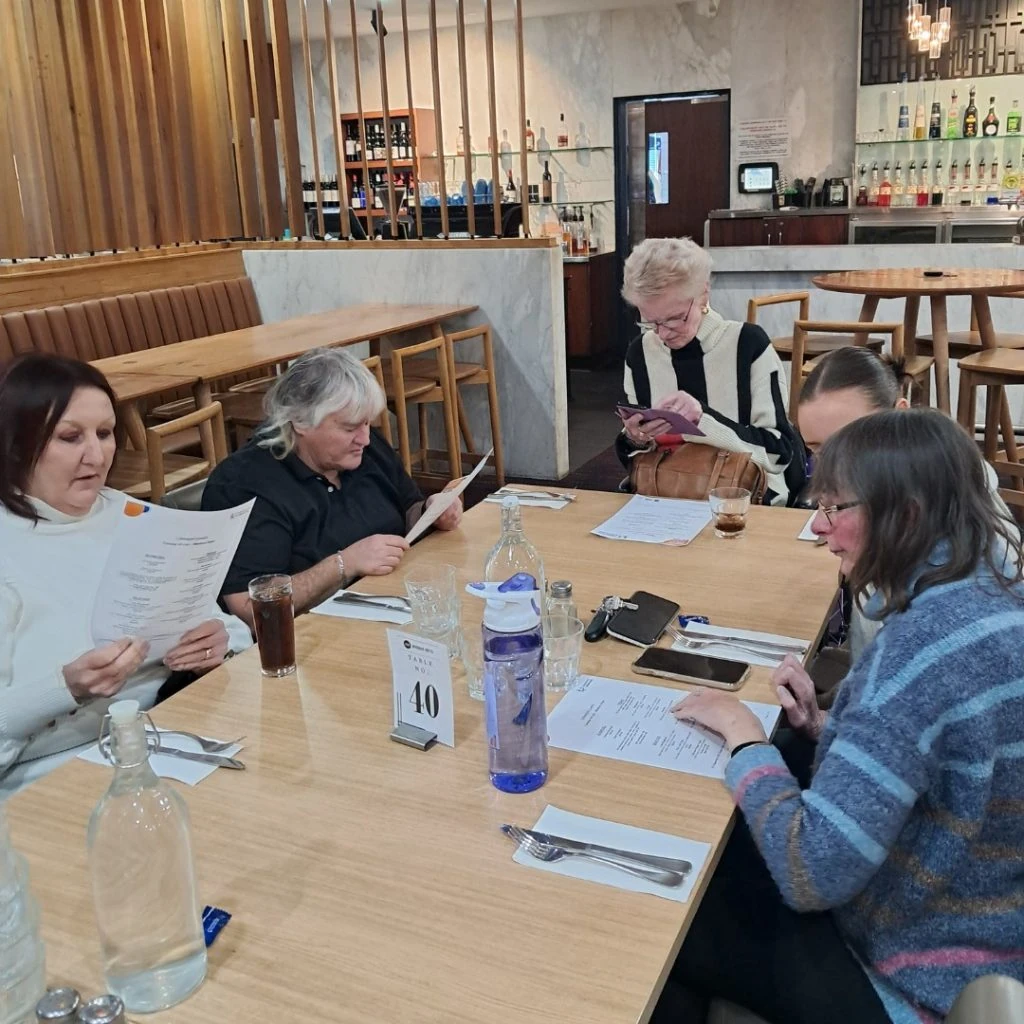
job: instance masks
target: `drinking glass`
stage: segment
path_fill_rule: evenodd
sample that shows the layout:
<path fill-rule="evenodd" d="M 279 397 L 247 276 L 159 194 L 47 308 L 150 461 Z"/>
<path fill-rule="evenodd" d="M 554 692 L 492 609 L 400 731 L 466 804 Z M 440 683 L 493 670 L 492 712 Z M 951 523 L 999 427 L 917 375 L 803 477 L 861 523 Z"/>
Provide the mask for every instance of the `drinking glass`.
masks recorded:
<path fill-rule="evenodd" d="M 741 536 L 745 529 L 747 516 L 749 510 L 751 495 L 750 491 L 742 488 L 727 487 L 715 489 L 709 492 L 709 501 L 715 524 L 715 533 L 718 538 L 731 539 Z"/>
<path fill-rule="evenodd" d="M 584 628 L 582 620 L 562 615 L 544 616 L 543 627 L 545 689 L 554 692 L 564 691 L 573 685 L 578 675 Z"/>
<path fill-rule="evenodd" d="M 252 579 L 248 587 L 260 655 L 262 674 L 269 677 L 283 677 L 296 672 L 295 655 L 294 612 L 292 594 L 292 581 L 289 575 L 267 575 Z"/>
<path fill-rule="evenodd" d="M 468 693 L 473 700 L 484 701 L 484 674 L 483 645 L 481 629 L 478 624 L 462 630 L 461 639 L 461 659 L 465 670 Z"/>
<path fill-rule="evenodd" d="M 411 607 L 414 631 L 424 637 L 446 645 L 453 660 L 459 655 L 461 645 L 460 614 L 461 606 L 456 584 L 456 569 L 450 563 L 423 567 L 412 571 L 406 578 L 405 584 Z"/>

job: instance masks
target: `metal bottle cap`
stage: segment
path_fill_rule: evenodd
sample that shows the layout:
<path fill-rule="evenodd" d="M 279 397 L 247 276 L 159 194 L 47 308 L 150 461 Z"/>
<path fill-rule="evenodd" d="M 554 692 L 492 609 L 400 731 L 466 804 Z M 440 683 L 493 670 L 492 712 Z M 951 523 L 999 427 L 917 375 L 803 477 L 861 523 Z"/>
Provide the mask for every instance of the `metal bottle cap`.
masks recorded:
<path fill-rule="evenodd" d="M 563 580 L 552 582 L 550 586 L 550 593 L 552 598 L 567 598 L 572 596 L 572 584 L 570 581 Z"/>
<path fill-rule="evenodd" d="M 37 1003 L 36 1010 L 36 1020 L 42 1024 L 72 1024 L 75 1020 L 76 1013 L 80 1004 L 80 996 L 78 991 L 71 987 L 63 987 L 48 990 Z"/>
<path fill-rule="evenodd" d="M 76 1024 L 125 1024 L 123 1001 L 117 996 L 110 994 L 105 994 L 92 999 L 80 1006 L 77 1012 Z"/>

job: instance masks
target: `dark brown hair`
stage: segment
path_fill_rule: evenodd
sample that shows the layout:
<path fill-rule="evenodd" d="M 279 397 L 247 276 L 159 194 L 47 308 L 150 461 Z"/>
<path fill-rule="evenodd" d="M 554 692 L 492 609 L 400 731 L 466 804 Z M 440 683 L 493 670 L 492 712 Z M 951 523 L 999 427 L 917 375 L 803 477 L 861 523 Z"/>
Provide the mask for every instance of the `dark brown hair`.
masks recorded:
<path fill-rule="evenodd" d="M 29 353 L 15 358 L 0 371 L 0 504 L 15 515 L 35 521 L 39 518 L 24 493 L 32 472 L 76 390 L 80 388 L 95 388 L 105 393 L 116 410 L 116 397 L 106 378 L 89 364 L 59 356 L 40 353 Z"/>
<path fill-rule="evenodd" d="M 829 353 L 820 360 L 808 376 L 802 387 L 800 403 L 816 398 L 821 394 L 853 388 L 861 391 L 878 410 L 892 409 L 901 397 L 907 397 L 912 380 L 906 373 L 904 360 L 879 355 L 867 347 L 848 346 Z"/>
<path fill-rule="evenodd" d="M 981 563 L 987 565 L 1001 586 L 1008 587 L 1022 579 L 1022 546 L 1015 527 L 996 504 L 988 484 L 985 464 L 974 442 L 957 423 L 936 409 L 914 409 L 906 411 L 887 411 L 860 418 L 837 431 L 821 448 L 812 481 L 813 496 L 861 503 L 866 519 L 866 544 L 848 579 L 858 602 L 872 585 L 884 595 L 883 615 L 905 610 L 914 596 L 934 585 L 969 577 Z M 928 564 L 932 555 L 941 564 Z"/>

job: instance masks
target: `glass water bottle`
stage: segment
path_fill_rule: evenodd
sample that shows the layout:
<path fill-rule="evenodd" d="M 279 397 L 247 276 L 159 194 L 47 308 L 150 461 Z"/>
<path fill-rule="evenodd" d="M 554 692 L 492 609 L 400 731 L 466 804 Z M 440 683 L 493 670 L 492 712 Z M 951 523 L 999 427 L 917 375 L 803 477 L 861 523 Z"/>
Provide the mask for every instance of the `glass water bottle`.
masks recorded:
<path fill-rule="evenodd" d="M 113 781 L 91 815 L 87 835 L 90 872 L 108 990 L 122 999 L 128 1012 L 158 1012 L 182 1001 L 200 986 L 206 974 L 207 958 L 198 902 L 188 812 L 183 798 L 154 772 L 149 762 L 149 739 L 137 701 L 123 700 L 109 706 L 109 738 L 101 737 L 101 747 L 115 767 Z"/>
<path fill-rule="evenodd" d="M 489 554 L 485 563 L 484 578 L 486 582 L 504 582 L 517 573 L 525 573 L 533 578 L 542 596 L 546 591 L 545 578 L 542 559 L 536 548 L 524 534 L 521 518 L 521 506 L 517 497 L 511 495 L 504 498 L 501 507 L 501 536 Z"/>

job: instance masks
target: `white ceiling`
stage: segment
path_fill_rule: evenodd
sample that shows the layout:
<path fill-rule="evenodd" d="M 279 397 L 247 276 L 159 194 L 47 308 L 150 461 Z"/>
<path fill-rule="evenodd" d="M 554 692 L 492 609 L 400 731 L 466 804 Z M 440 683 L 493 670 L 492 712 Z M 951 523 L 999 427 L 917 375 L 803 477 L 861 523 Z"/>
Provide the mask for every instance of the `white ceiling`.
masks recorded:
<path fill-rule="evenodd" d="M 667 6 L 680 0 L 523 0 L 524 17 L 536 17 L 588 13 L 601 10 L 630 10 L 653 6 Z M 429 0 L 406 0 L 410 30 L 427 29 Z M 346 38 L 349 26 L 349 5 L 347 0 L 332 0 L 335 38 Z M 323 38 L 323 0 L 306 0 L 310 34 L 314 38 Z M 382 0 L 384 20 L 390 32 L 401 30 L 401 0 Z M 369 12 L 375 9 L 377 0 L 356 0 L 359 34 L 370 34 Z M 437 0 L 437 19 L 440 27 L 455 25 L 455 0 Z M 511 20 L 514 16 L 514 0 L 493 0 L 493 15 L 496 20 Z M 293 41 L 301 40 L 299 7 L 304 0 L 289 0 L 290 25 Z M 483 22 L 483 0 L 465 0 L 467 23 Z"/>

